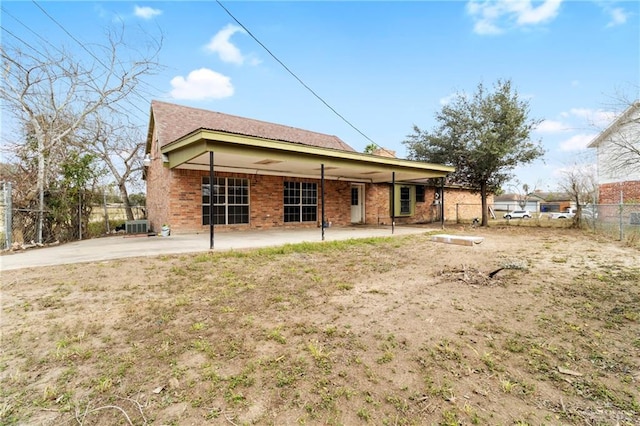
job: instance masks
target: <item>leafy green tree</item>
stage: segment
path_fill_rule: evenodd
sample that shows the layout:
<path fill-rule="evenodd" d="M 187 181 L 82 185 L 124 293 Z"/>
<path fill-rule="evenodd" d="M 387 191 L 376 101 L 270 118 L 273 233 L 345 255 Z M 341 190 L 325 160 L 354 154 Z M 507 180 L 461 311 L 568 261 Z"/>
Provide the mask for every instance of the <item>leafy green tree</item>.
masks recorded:
<path fill-rule="evenodd" d="M 414 125 L 414 132 L 403 142 L 407 147 L 410 159 L 454 166 L 457 170 L 448 177 L 449 181 L 466 186 L 480 193 L 482 202 L 482 226 L 488 225 L 487 195 L 496 191 L 512 177 L 511 172 L 516 166 L 529 163 L 542 156 L 544 152 L 539 142 L 530 141 L 530 133 L 541 121 L 529 118 L 529 102 L 520 99 L 510 80 L 498 80 L 491 92 L 480 83 L 472 96 L 468 96 L 463 92 L 457 93 L 451 103 L 445 105 L 435 117 L 438 124 L 431 132 L 422 130 Z"/>
<path fill-rule="evenodd" d="M 371 143 L 365 147 L 363 152 L 369 154 L 373 154 L 378 148 L 377 144 Z"/>
<path fill-rule="evenodd" d="M 67 241 L 80 238 L 85 235 L 92 209 L 96 195 L 94 190 L 99 177 L 103 174 L 96 165 L 96 156 L 92 154 L 82 153 L 78 151 L 70 151 L 65 159 L 60 165 L 61 173 L 58 179 L 50 183 L 48 194 L 45 199 L 48 210 L 46 221 L 51 230 L 51 237 L 61 241 Z"/>

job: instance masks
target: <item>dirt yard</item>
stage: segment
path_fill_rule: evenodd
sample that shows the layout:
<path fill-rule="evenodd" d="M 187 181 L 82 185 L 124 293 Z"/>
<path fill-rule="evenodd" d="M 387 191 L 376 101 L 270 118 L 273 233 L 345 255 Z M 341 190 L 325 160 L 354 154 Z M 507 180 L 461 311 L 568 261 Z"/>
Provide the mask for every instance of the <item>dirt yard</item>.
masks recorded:
<path fill-rule="evenodd" d="M 640 425 L 640 251 L 578 231 L 513 227 L 462 231 L 485 239 L 473 247 L 432 242 L 429 235 L 307 244 L 257 250 L 156 257 L 11 271 L 2 273 L 0 383 L 0 424 L 67 425 L 202 425 L 374 424 L 379 425 Z"/>

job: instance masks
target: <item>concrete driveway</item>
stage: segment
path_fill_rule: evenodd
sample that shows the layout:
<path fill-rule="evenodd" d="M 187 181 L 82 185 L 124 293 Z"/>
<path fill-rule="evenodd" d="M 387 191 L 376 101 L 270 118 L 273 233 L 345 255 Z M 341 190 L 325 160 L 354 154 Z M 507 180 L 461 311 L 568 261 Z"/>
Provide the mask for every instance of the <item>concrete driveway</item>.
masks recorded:
<path fill-rule="evenodd" d="M 7 270 L 65 264 L 102 261 L 133 257 L 154 256 L 166 254 L 209 252 L 209 233 L 206 234 L 178 234 L 167 237 L 155 236 L 113 236 L 73 242 L 57 246 L 30 249 L 20 252 L 6 254 L 0 257 L 0 270 Z M 322 242 L 320 228 L 295 230 L 281 229 L 250 231 L 216 232 L 214 240 L 214 250 L 230 250 L 284 245 L 288 243 L 313 242 Z M 392 236 L 391 227 L 352 226 L 354 227 L 334 227 L 325 229 L 325 241 L 359 238 Z M 432 226 L 396 226 L 393 235 L 417 234 L 439 229 L 439 225 Z"/>

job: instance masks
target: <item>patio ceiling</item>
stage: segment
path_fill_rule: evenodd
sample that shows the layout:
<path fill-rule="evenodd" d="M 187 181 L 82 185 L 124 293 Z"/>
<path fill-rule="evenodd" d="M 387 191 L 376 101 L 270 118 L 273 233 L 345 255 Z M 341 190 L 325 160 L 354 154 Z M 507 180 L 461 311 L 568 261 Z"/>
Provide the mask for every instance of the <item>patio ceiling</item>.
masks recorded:
<path fill-rule="evenodd" d="M 454 171 L 453 167 L 374 155 L 333 149 L 227 133 L 218 131 L 200 129 L 162 147 L 161 151 L 167 158 L 169 168 L 209 170 L 209 152 L 214 151 L 214 170 L 241 173 L 319 178 L 321 173 L 321 164 L 325 169 L 325 179 L 334 179 L 373 183 L 390 182 L 393 171 L 397 182 L 417 181 L 428 178 L 443 177 Z"/>

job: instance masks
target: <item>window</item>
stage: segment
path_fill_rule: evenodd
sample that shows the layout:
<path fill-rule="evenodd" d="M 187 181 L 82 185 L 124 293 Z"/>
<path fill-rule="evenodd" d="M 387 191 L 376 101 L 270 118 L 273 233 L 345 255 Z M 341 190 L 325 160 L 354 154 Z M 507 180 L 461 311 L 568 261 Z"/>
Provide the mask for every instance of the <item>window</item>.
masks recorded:
<path fill-rule="evenodd" d="M 249 183 L 248 179 L 231 178 L 214 178 L 213 190 L 214 212 L 213 223 L 216 225 L 249 224 Z M 202 177 L 202 221 L 203 225 L 210 225 L 210 192 L 209 177 Z"/>
<path fill-rule="evenodd" d="M 352 187 L 351 190 L 351 206 L 358 206 L 359 204 L 359 188 L 357 187 Z"/>
<path fill-rule="evenodd" d="M 416 202 L 423 203 L 421 202 L 425 202 L 425 186 L 423 185 L 420 185 L 416 186 Z"/>
<path fill-rule="evenodd" d="M 405 215 L 411 214 L 411 192 L 409 187 L 404 187 L 400 187 L 400 214 Z"/>
<path fill-rule="evenodd" d="M 317 184 L 305 182 L 284 182 L 284 222 L 308 222 L 317 220 Z"/>

